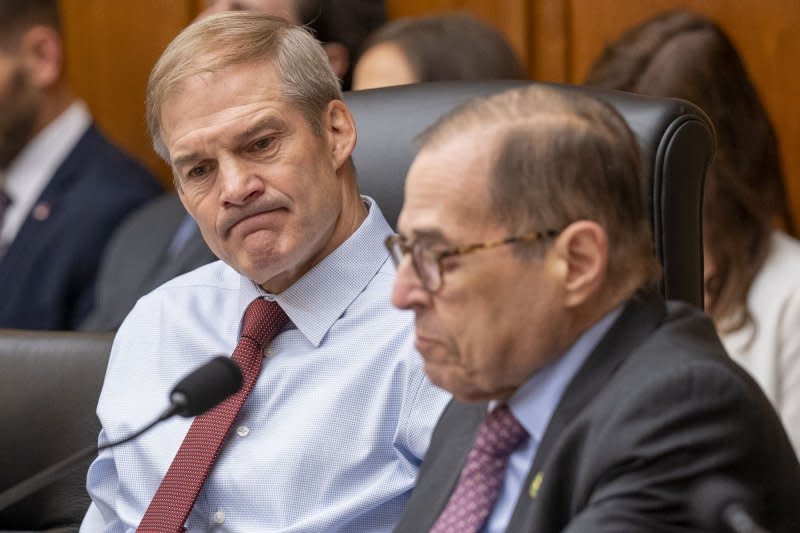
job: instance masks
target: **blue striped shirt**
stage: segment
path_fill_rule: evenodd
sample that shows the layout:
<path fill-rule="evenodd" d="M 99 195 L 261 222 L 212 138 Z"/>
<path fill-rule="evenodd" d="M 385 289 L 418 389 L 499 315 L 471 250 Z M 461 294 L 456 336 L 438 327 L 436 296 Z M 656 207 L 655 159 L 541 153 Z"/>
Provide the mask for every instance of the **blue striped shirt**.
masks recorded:
<path fill-rule="evenodd" d="M 117 334 L 97 412 L 102 424 L 100 444 L 120 437 L 145 424 L 165 408 L 170 387 L 187 372 L 219 353 L 230 354 L 236 345 L 243 311 L 255 297 L 275 298 L 291 321 L 268 347 L 263 369 L 186 524 L 189 532 L 318 532 L 327 531 L 390 532 L 403 511 L 434 426 L 449 397 L 429 383 L 424 374 L 420 355 L 413 348 L 413 314 L 393 308 L 388 300 L 395 271 L 382 242 L 392 231 L 373 201 L 365 198 L 370 207 L 367 219 L 351 237 L 293 285 L 274 297 L 220 261 L 172 280 L 140 300 Z M 176 418 L 163 424 L 135 442 L 101 453 L 88 472 L 88 488 L 93 500 L 80 531 L 132 532 L 138 524 L 190 425 L 191 419 Z"/>

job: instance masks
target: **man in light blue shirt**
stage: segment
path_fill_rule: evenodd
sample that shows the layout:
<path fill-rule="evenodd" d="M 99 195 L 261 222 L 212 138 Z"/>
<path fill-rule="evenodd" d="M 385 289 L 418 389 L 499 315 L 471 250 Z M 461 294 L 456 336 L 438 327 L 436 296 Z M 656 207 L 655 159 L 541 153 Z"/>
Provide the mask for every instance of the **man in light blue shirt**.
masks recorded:
<path fill-rule="evenodd" d="M 392 232 L 374 201 L 359 195 L 350 155 L 355 145 L 355 127 L 321 47 L 305 30 L 265 16 L 239 12 L 212 16 L 189 27 L 169 46 L 153 70 L 148 88 L 148 119 L 157 152 L 172 166 L 179 196 L 219 261 L 182 276 L 143 297 L 122 325 L 116 337 L 97 411 L 102 424 L 101 444 L 129 433 L 161 412 L 174 381 L 218 353 L 231 353 L 236 345 L 244 311 L 257 297 L 277 301 L 290 320 L 266 350 L 263 367 L 186 522 L 187 531 L 390 531 L 404 508 L 435 423 L 448 397 L 428 382 L 412 345 L 412 316 L 392 308 L 388 300 L 394 269 L 382 242 Z M 101 453 L 88 472 L 88 488 L 93 500 L 80 531 L 134 531 L 189 429 L 190 420 L 171 420 L 135 442 Z"/>

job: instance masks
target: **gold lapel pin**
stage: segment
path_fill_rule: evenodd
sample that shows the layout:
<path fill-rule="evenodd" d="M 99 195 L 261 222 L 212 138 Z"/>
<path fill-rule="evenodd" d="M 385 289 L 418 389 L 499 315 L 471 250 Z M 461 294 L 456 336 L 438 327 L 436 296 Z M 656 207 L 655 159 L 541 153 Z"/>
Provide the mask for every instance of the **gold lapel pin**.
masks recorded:
<path fill-rule="evenodd" d="M 532 499 L 535 499 L 537 496 L 540 488 L 543 481 L 543 474 L 539 471 L 535 476 L 530 485 L 529 490 L 529 494 Z"/>

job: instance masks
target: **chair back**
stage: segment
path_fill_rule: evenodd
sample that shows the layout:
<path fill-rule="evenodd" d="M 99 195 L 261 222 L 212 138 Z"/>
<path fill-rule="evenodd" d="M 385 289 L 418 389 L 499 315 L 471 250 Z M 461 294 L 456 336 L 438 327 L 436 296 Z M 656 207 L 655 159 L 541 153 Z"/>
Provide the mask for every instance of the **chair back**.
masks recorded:
<path fill-rule="evenodd" d="M 0 330 L 0 426 L 3 430 L 3 451 L 0 455 L 0 492 L 81 449 L 96 443 L 100 427 L 95 411 L 113 339 L 113 334 Z M 0 531 L 77 531 L 90 502 L 86 489 L 86 473 L 91 460 L 87 459 L 53 484 L 0 512 Z"/>
<path fill-rule="evenodd" d="M 691 103 L 681 100 L 646 97 L 629 93 L 577 86 L 554 85 L 564 90 L 577 91 L 599 98 L 610 104 L 624 117 L 640 144 L 646 175 L 646 194 L 657 255 L 664 271 L 660 289 L 666 298 L 682 300 L 702 308 L 703 298 L 702 230 L 701 217 L 702 197 L 705 174 L 714 152 L 715 145 L 713 127 L 703 112 Z M 470 98 L 486 96 L 534 82 L 518 81 L 494 81 L 490 82 L 448 82 L 420 84 L 345 93 L 345 100 L 354 115 L 358 133 L 358 143 L 353 155 L 361 191 L 374 198 L 394 228 L 402 205 L 405 176 L 416 152 L 415 137 L 440 116 Z"/>

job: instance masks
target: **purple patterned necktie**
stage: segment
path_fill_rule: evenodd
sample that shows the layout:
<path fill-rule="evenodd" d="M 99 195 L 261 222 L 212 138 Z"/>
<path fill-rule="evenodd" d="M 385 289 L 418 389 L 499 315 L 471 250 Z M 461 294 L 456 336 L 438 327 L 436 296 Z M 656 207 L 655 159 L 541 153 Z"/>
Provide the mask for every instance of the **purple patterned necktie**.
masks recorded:
<path fill-rule="evenodd" d="M 473 446 L 468 455 L 457 485 L 444 509 L 431 529 L 431 533 L 475 533 L 481 529 L 496 501 L 504 476 L 506 464 L 511 453 L 520 446 L 528 434 L 511 412 L 506 404 L 502 404 L 494 409 L 483 421 L 477 433 Z"/>
<path fill-rule="evenodd" d="M 242 368 L 243 385 L 239 392 L 235 394 L 216 407 L 194 420 L 167 472 L 151 502 L 137 530 L 140 533 L 173 533 L 185 531 L 183 526 L 208 475 L 219 455 L 230 427 L 253 387 L 260 372 L 265 348 L 280 331 L 287 320 L 287 316 L 276 302 L 270 302 L 263 299 L 255 299 L 248 307 L 244 314 L 241 337 L 231 358 Z"/>

